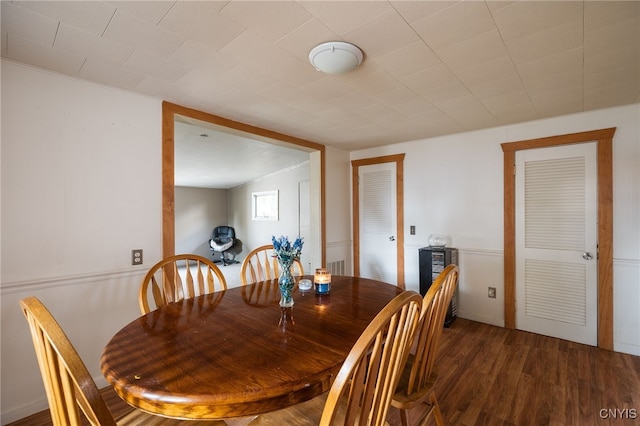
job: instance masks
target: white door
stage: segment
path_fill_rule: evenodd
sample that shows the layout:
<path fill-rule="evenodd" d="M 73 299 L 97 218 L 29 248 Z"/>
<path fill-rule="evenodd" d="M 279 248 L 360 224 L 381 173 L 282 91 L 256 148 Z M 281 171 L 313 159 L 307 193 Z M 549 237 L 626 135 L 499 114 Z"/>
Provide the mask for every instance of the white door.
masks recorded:
<path fill-rule="evenodd" d="M 517 151 L 516 156 L 516 325 L 518 329 L 597 346 L 597 147 L 595 142 L 555 147 Z"/>
<path fill-rule="evenodd" d="M 378 164 L 358 167 L 359 187 L 359 255 L 360 277 L 370 278 L 397 285 L 397 240 L 396 179 L 396 166 L 395 162 Z"/>

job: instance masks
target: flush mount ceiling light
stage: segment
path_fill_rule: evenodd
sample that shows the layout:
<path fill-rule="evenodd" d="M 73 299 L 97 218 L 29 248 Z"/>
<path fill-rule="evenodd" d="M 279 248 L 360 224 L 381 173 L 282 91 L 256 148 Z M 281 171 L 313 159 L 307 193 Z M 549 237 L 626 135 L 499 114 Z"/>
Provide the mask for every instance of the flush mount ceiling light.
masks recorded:
<path fill-rule="evenodd" d="M 312 65 L 318 70 L 330 74 L 341 74 L 352 70 L 358 67 L 362 61 L 363 57 L 362 51 L 354 45 L 344 42 L 326 42 L 315 47 L 310 51 L 309 58 Z"/>

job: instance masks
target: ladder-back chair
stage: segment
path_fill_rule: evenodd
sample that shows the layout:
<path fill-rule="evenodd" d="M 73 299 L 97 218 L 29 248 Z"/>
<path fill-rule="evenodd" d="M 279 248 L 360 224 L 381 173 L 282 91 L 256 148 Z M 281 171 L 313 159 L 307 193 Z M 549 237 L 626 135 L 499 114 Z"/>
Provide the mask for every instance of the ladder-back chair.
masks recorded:
<path fill-rule="evenodd" d="M 261 426 L 278 426 L 284 424 L 332 426 L 355 425 L 379 426 L 387 424 L 386 419 L 392 397 L 419 325 L 419 318 L 423 300 L 416 292 L 408 291 L 400 294 L 387 304 L 365 329 L 350 351 L 327 394 L 297 405 L 270 413 L 262 414 L 250 425 Z"/>
<path fill-rule="evenodd" d="M 31 334 L 49 405 L 53 426 L 82 426 L 86 421 L 95 426 L 138 425 L 208 425 L 225 426 L 225 421 L 182 421 L 156 416 L 131 408 L 117 419 L 113 416 L 83 361 L 58 323 L 41 301 L 35 297 L 29 297 L 20 301 L 20 305 L 29 325 Z"/>
<path fill-rule="evenodd" d="M 273 244 L 267 244 L 259 247 L 251 251 L 242 262 L 240 276 L 242 285 L 252 284 L 261 281 L 277 279 L 280 275 L 279 264 L 275 255 Z M 294 260 L 292 267 L 292 272 L 294 276 L 300 276 L 304 275 L 304 269 L 300 260 Z"/>
<path fill-rule="evenodd" d="M 222 290 L 226 290 L 227 286 L 225 278 L 218 266 L 207 258 L 193 254 L 181 254 L 169 257 L 160 261 L 151 268 L 142 281 L 139 291 L 139 304 L 141 312 L 145 314 L 168 303 L 175 302 L 188 298 L 211 293 Z"/>
<path fill-rule="evenodd" d="M 456 287 L 458 283 L 459 269 L 457 265 L 449 265 L 440 273 L 424 296 L 419 329 L 417 334 L 414 353 L 410 354 L 391 404 L 400 410 L 401 421 L 404 426 L 408 425 L 408 410 L 421 406 L 426 409 L 418 424 L 422 424 L 433 413 L 436 423 L 440 426 L 445 424 L 443 416 L 438 404 L 434 389 L 437 376 L 435 365 L 446 313 Z"/>

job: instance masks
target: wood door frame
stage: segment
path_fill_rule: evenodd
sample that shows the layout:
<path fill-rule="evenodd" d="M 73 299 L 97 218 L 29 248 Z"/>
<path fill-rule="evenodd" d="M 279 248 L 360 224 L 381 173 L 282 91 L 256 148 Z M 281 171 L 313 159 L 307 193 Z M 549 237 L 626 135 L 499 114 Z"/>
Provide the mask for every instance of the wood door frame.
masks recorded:
<path fill-rule="evenodd" d="M 616 127 L 590 131 L 505 143 L 501 144 L 503 152 L 504 182 L 504 314 L 505 328 L 516 329 L 515 275 L 516 271 L 515 210 L 515 151 L 597 141 L 597 203 L 598 271 L 597 278 L 598 314 L 597 329 L 598 347 L 613 351 L 613 188 L 612 145 Z"/>
<path fill-rule="evenodd" d="M 175 116 L 179 115 L 211 123 L 264 138 L 272 139 L 312 150 L 317 150 L 320 154 L 320 226 L 321 264 L 325 265 L 326 253 L 325 177 L 325 145 L 298 138 L 266 129 L 261 128 L 190 108 L 163 101 L 162 106 L 162 254 L 163 258 L 169 257 L 175 254 L 175 197 L 174 174 L 175 159 L 174 144 Z"/>
<path fill-rule="evenodd" d="M 404 273 L 404 208 L 403 181 L 404 177 L 403 164 L 405 153 L 400 154 L 354 160 L 351 161 L 352 169 L 353 213 L 353 236 L 354 276 L 360 277 L 360 268 L 359 257 L 360 249 L 359 232 L 360 228 L 359 219 L 359 167 L 394 162 L 396 165 L 396 211 L 397 223 L 396 232 L 397 236 L 396 240 L 397 252 L 397 286 L 405 290 Z"/>

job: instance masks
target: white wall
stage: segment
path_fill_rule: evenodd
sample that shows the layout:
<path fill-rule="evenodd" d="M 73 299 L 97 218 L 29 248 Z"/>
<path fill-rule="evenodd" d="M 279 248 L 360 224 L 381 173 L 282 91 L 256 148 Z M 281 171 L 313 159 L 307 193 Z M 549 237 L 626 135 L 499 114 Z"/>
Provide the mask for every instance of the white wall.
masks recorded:
<path fill-rule="evenodd" d="M 147 267 L 161 258 L 161 101 L 27 67 L 2 60 L 2 131 L 1 316 L 1 422 L 5 424 L 47 407 L 46 399 L 27 325 L 18 305 L 20 299 L 32 295 L 39 297 L 59 320 L 97 380 L 105 386 L 99 367 L 100 352 L 111 335 L 139 314 L 137 303 L 138 286 Z M 131 266 L 131 249 L 144 249 L 144 265 Z"/>
<path fill-rule="evenodd" d="M 461 272 L 460 282 L 459 317 L 504 326 L 503 293 L 503 157 L 500 143 L 613 127 L 617 127 L 614 143 L 614 347 L 616 351 L 640 355 L 640 230 L 640 105 L 627 106 L 448 136 L 390 145 L 351 153 L 351 160 L 406 152 L 404 167 L 405 173 L 405 268 L 407 288 L 418 291 L 418 248 L 428 245 L 428 236 L 433 233 L 447 234 L 452 238 L 452 246 L 459 249 Z M 496 287 L 498 297 L 492 300 L 487 297 L 487 286 Z M 408 231 L 411 225 L 416 225 L 416 235 L 410 235 Z"/>
<path fill-rule="evenodd" d="M 227 203 L 228 191 L 224 189 L 219 189 L 184 187 L 175 187 L 175 254 L 192 253 L 200 255 L 209 259 L 213 259 L 209 244 L 212 231 L 216 226 L 229 225 Z M 220 255 L 216 255 L 217 260 Z"/>
<path fill-rule="evenodd" d="M 350 214 L 352 201 L 350 189 L 351 175 L 349 153 L 335 148 L 327 147 L 325 152 L 326 156 L 325 184 L 326 184 L 325 206 L 327 219 L 326 224 L 326 263 L 345 260 L 345 274 L 353 274 L 352 225 Z"/>
<path fill-rule="evenodd" d="M 286 235 L 292 240 L 299 235 L 299 219 L 298 188 L 299 182 L 310 179 L 310 173 L 309 161 L 298 166 L 274 173 L 249 183 L 233 188 L 229 190 L 229 223 L 235 228 L 237 237 L 242 241 L 242 253 L 238 256 L 241 260 L 252 250 L 262 245 L 271 244 L 271 236 Z M 279 217 L 278 221 L 262 220 L 252 220 L 252 192 L 277 190 L 279 194 Z M 308 253 L 306 245 L 303 249 L 303 256 Z"/>

